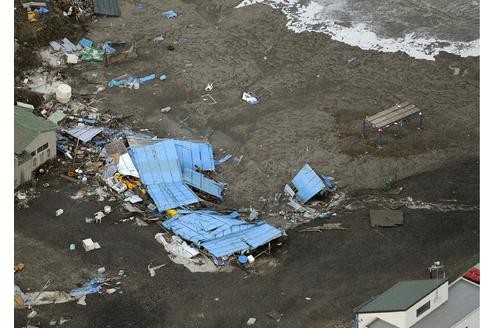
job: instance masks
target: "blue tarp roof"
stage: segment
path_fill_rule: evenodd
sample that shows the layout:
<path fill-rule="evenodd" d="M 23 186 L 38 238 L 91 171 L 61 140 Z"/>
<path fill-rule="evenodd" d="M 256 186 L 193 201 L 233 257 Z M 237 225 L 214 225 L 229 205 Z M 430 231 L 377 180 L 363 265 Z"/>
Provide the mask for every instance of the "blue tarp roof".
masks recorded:
<path fill-rule="evenodd" d="M 238 212 L 233 212 L 229 215 L 225 215 L 212 211 L 199 210 L 186 215 L 177 215 L 173 218 L 162 222 L 163 227 L 171 231 L 182 238 L 191 242 L 197 246 L 205 248 L 211 254 L 216 257 L 231 255 L 240 251 L 254 249 L 267 243 L 274 239 L 284 235 L 284 231 L 278 229 L 262 221 L 258 221 L 254 223 L 248 223 L 240 219 Z"/>
<path fill-rule="evenodd" d="M 174 140 L 175 146 L 180 163 L 183 168 L 194 169 L 198 168 L 207 171 L 211 171 L 215 169 L 215 165 L 213 157 L 213 150 L 211 145 L 206 143 L 202 143 L 180 140 Z"/>
<path fill-rule="evenodd" d="M 222 194 L 224 189 L 224 185 L 206 177 L 200 173 L 190 169 L 184 168 L 183 173 L 183 178 L 186 184 L 216 197 L 223 202 L 223 196 Z"/>
<path fill-rule="evenodd" d="M 328 181 L 324 180 L 307 164 L 305 164 L 292 180 L 293 185 L 298 189 L 295 196 L 301 203 L 305 203 L 314 196 L 324 189 L 329 188 L 333 188 L 333 186 L 327 177 L 325 177 Z"/>

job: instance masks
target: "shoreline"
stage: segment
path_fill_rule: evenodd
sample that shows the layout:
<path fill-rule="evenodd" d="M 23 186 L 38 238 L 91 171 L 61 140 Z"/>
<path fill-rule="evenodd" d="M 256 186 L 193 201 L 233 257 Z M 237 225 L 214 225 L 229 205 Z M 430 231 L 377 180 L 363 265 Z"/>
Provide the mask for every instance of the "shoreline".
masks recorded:
<path fill-rule="evenodd" d="M 287 18 L 287 28 L 297 33 L 306 32 L 312 32 L 323 33 L 331 36 L 332 40 L 339 41 L 352 46 L 357 46 L 363 50 L 376 50 L 384 52 L 394 52 L 401 51 L 416 59 L 434 60 L 441 50 L 462 57 L 479 57 L 480 51 L 479 38 L 468 42 L 460 41 L 445 40 L 440 38 L 434 38 L 430 36 L 422 36 L 414 32 L 410 32 L 399 38 L 387 38 L 376 34 L 371 26 L 365 23 L 360 22 L 356 23 L 352 22 L 348 22 L 340 24 L 334 20 L 321 16 L 324 7 L 313 1 L 304 7 L 298 6 L 299 0 L 292 0 L 287 3 L 282 4 L 278 1 L 274 0 L 244 0 L 234 8 L 239 9 L 247 6 L 259 4 L 268 6 L 283 13 Z"/>

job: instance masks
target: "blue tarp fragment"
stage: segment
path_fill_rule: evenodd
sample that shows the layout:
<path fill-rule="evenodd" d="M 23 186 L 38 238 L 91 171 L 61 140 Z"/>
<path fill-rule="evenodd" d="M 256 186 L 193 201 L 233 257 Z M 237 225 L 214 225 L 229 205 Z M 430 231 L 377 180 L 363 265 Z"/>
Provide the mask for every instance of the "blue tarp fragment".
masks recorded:
<path fill-rule="evenodd" d="M 100 284 L 104 281 L 104 278 L 98 277 L 94 277 L 88 282 L 84 284 L 81 288 L 77 288 L 73 289 L 69 292 L 69 295 L 73 297 L 79 298 L 85 295 L 89 294 L 98 293 L 102 288 Z"/>
<path fill-rule="evenodd" d="M 130 86 L 137 82 L 137 83 L 142 84 L 151 80 L 155 79 L 156 75 L 155 74 L 151 74 L 146 76 L 140 77 L 136 77 L 138 78 L 129 75 L 127 78 L 119 79 L 113 79 L 106 85 L 109 87 L 113 87 Z"/>
<path fill-rule="evenodd" d="M 93 44 L 93 41 L 89 39 L 85 38 L 82 38 L 79 42 L 80 45 L 85 48 L 91 48 Z"/>
<path fill-rule="evenodd" d="M 200 173 L 190 169 L 184 168 L 183 171 L 183 178 L 186 184 L 192 187 L 207 193 L 217 198 L 221 201 L 225 200 L 223 196 L 224 185 L 206 177 Z"/>
<path fill-rule="evenodd" d="M 304 204 L 306 202 L 320 192 L 320 191 L 333 188 L 333 185 L 328 177 L 322 179 L 307 163 L 303 167 L 292 180 L 293 185 L 295 186 L 297 190 L 295 196 L 297 200 Z"/>
<path fill-rule="evenodd" d="M 254 249 L 267 243 L 285 234 L 283 230 L 278 229 L 262 221 L 258 221 L 254 223 L 248 223 L 240 219 L 238 212 L 232 212 L 229 216 L 212 211 L 200 210 L 184 215 L 179 214 L 170 219 L 162 222 L 163 227 L 171 231 L 185 240 L 192 242 L 195 246 L 205 248 L 212 255 L 216 257 L 231 255 L 238 252 Z"/>
<path fill-rule="evenodd" d="M 102 45 L 102 47 L 106 54 L 112 54 L 116 52 L 116 48 L 115 50 L 112 46 L 111 47 L 112 43 L 113 42 L 107 41 Z"/>

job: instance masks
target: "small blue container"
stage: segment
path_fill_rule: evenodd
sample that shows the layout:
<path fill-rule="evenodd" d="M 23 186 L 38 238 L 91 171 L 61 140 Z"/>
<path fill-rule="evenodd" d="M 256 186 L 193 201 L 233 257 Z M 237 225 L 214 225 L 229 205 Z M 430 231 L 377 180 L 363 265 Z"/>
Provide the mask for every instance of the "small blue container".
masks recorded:
<path fill-rule="evenodd" d="M 76 245 L 74 244 L 70 244 L 69 248 L 72 252 L 73 251 L 76 249 Z"/>
<path fill-rule="evenodd" d="M 238 257 L 238 260 L 240 264 L 244 265 L 249 262 L 248 261 L 248 260 L 247 256 L 243 255 L 242 255 Z"/>

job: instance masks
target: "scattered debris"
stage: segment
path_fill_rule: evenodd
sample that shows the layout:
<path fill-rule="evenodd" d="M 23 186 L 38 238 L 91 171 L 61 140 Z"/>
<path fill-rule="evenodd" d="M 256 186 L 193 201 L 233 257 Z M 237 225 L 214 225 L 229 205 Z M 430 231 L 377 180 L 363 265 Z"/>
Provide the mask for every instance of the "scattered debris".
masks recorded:
<path fill-rule="evenodd" d="M 249 318 L 247 322 L 247 325 L 250 326 L 254 325 L 255 324 L 257 319 L 255 318 Z"/>
<path fill-rule="evenodd" d="M 202 101 L 208 104 L 209 105 L 213 105 L 217 103 L 215 99 L 209 94 L 205 94 L 201 96 Z"/>
<path fill-rule="evenodd" d="M 211 91 L 213 88 L 213 84 L 212 82 L 208 82 L 207 87 L 206 85 L 205 91 Z"/>
<path fill-rule="evenodd" d="M 148 265 L 148 270 L 150 274 L 151 277 L 154 277 L 156 275 L 156 271 L 162 267 L 166 265 L 167 264 L 161 264 L 163 265 L 159 265 L 154 267 L 150 267 L 150 265 Z"/>
<path fill-rule="evenodd" d="M 25 265 L 22 263 L 18 263 L 18 264 L 14 266 L 14 272 L 22 271 L 24 269 Z"/>
<path fill-rule="evenodd" d="M 282 314 L 281 314 L 275 310 L 271 310 L 270 312 L 266 313 L 267 315 L 268 316 L 273 319 L 277 321 L 278 323 L 281 320 L 282 316 Z"/>
<path fill-rule="evenodd" d="M 102 267 L 98 268 L 97 272 L 98 274 L 102 274 L 105 273 L 106 270 L 105 267 Z"/>
<path fill-rule="evenodd" d="M 169 11 L 165 11 L 163 14 L 167 19 L 171 19 L 172 18 L 177 17 L 177 13 L 176 12 L 172 10 L 167 10 Z"/>
<path fill-rule="evenodd" d="M 258 104 L 260 102 L 259 100 L 248 93 L 244 92 L 242 96 L 242 100 L 244 100 L 249 103 L 249 104 L 254 105 Z"/>
<path fill-rule="evenodd" d="M 85 306 L 87 305 L 86 300 L 85 302 L 86 296 L 84 296 L 80 297 L 77 301 L 77 304 Z"/>
<path fill-rule="evenodd" d="M 63 214 L 64 212 L 64 210 L 62 209 L 58 209 L 55 213 L 56 216 L 59 216 Z"/>
<path fill-rule="evenodd" d="M 85 239 L 82 241 L 83 247 L 84 248 L 86 252 L 91 251 L 96 249 L 100 249 L 101 247 L 98 242 L 92 242 L 94 241 L 90 238 L 86 239 Z"/>

